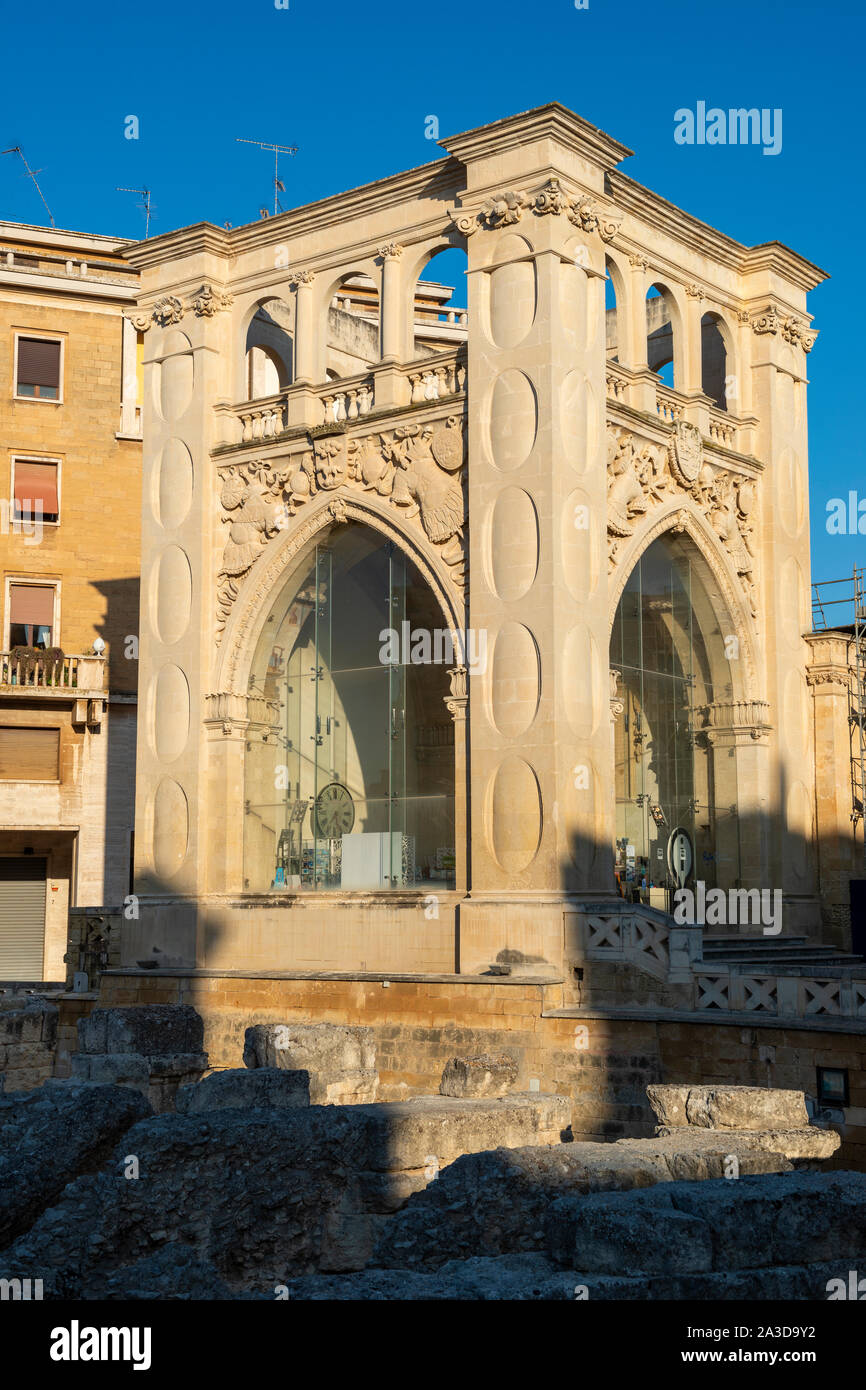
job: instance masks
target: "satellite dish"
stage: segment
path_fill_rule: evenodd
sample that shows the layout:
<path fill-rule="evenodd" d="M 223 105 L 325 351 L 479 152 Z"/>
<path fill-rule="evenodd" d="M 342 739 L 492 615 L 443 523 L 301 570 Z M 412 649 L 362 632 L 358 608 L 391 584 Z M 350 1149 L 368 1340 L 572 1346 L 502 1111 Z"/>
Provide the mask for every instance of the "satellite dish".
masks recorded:
<path fill-rule="evenodd" d="M 692 844 L 688 831 L 681 827 L 675 827 L 669 837 L 667 845 L 667 863 L 670 874 L 676 881 L 679 888 L 683 888 L 691 871 L 694 860 Z"/>

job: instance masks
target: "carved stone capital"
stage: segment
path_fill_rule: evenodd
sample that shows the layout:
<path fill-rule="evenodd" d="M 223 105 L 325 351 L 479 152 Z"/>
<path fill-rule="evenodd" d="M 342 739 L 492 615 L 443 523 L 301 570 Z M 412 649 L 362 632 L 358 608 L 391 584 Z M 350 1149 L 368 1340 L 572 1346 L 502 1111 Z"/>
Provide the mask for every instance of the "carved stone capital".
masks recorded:
<path fill-rule="evenodd" d="M 152 326 L 153 318 L 152 311 L 142 311 L 134 310 L 125 312 L 124 316 L 132 325 L 137 332 L 145 333 Z"/>
<path fill-rule="evenodd" d="M 222 288 L 216 288 L 211 284 L 205 281 L 200 287 L 198 291 L 188 300 L 187 307 L 200 317 L 213 317 L 216 313 L 230 308 L 233 302 L 233 296 Z"/>
<path fill-rule="evenodd" d="M 404 249 L 402 244 L 392 241 L 382 245 L 378 249 L 378 254 L 383 261 L 392 261 L 399 260 L 402 255 Z"/>
<path fill-rule="evenodd" d="M 310 286 L 314 283 L 316 277 L 314 271 L 306 268 L 290 271 L 290 284 L 298 288 Z"/>
<path fill-rule="evenodd" d="M 175 296 L 164 296 L 155 303 L 152 310 L 152 317 L 154 321 L 163 327 L 178 323 L 182 320 L 184 313 L 184 306 L 181 300 Z"/>

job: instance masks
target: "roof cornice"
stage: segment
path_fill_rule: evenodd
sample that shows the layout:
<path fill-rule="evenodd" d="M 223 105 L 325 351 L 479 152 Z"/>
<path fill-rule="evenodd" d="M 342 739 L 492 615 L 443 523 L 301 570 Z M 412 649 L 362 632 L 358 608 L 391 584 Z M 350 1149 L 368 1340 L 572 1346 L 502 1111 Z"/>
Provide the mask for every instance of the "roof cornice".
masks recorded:
<path fill-rule="evenodd" d="M 608 170 L 635 152 L 558 102 L 552 102 L 475 129 L 440 140 L 440 145 L 462 162 L 466 163 L 544 138 L 554 139 L 590 162 Z"/>
<path fill-rule="evenodd" d="M 750 248 L 690 214 L 619 171 L 612 170 L 607 177 L 608 188 L 618 207 L 741 275 L 764 269 L 772 269 L 804 291 L 812 290 L 829 278 L 829 274 L 779 241 L 774 241 Z"/>
<path fill-rule="evenodd" d="M 232 256 L 319 232 L 329 226 L 368 216 L 420 196 L 439 198 L 444 202 L 453 201 L 463 193 L 465 185 L 464 169 L 457 160 L 445 157 L 388 177 L 237 228 L 223 229 L 206 222 L 137 243 L 126 251 L 127 256 L 139 269 L 184 256 L 209 251 L 222 256 Z"/>

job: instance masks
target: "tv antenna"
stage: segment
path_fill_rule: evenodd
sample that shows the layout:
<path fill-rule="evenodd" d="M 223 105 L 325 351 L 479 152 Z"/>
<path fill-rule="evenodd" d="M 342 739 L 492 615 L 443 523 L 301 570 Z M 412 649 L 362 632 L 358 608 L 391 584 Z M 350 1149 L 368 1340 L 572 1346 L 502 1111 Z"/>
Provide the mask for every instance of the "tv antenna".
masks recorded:
<path fill-rule="evenodd" d="M 145 239 L 149 237 L 149 226 L 152 214 L 151 199 L 151 190 L 146 188 L 140 189 L 136 188 L 116 187 L 116 191 L 123 191 L 137 194 L 143 197 L 144 202 L 137 205 L 144 211 L 146 224 Z"/>
<path fill-rule="evenodd" d="M 298 146 L 284 146 L 278 144 L 236 137 L 236 142 L 253 144 L 264 150 L 274 152 L 275 157 L 274 174 L 274 216 L 282 211 L 278 196 L 280 192 L 285 192 L 285 185 L 279 177 L 278 163 L 280 154 L 288 154 L 294 156 L 298 151 Z"/>
<path fill-rule="evenodd" d="M 31 170 L 20 146 L 16 145 L 0 152 L 0 154 L 17 154 L 23 163 L 27 174 L 32 180 L 42 201 L 48 215 L 51 226 L 55 228 L 55 220 L 51 213 L 37 180 L 37 175 L 44 170 Z"/>

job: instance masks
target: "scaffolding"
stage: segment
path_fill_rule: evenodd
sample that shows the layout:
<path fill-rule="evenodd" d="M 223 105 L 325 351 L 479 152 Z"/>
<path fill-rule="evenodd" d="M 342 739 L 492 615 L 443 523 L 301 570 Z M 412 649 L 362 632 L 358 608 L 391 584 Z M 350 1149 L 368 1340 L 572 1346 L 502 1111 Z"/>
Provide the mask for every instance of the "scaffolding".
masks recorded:
<path fill-rule="evenodd" d="M 866 588 L 863 568 L 854 567 L 851 578 L 813 583 L 812 613 L 814 631 L 838 632 L 848 637 L 853 648 L 853 663 L 849 654 L 849 666 L 854 680 L 849 682 L 849 724 L 851 728 L 851 817 L 855 830 L 862 824 L 864 837 L 864 858 L 866 858 L 866 818 L 863 813 L 866 802 Z M 835 610 L 828 617 L 828 609 Z"/>

